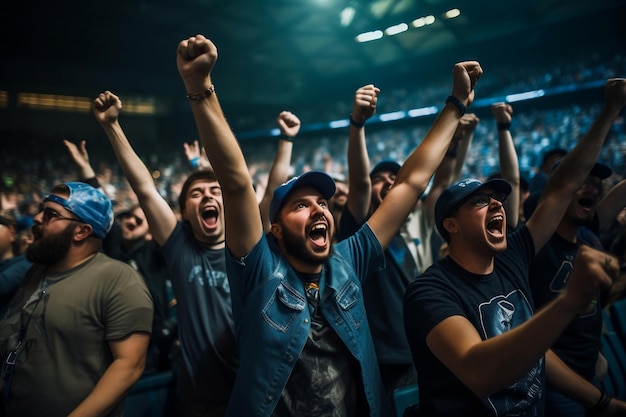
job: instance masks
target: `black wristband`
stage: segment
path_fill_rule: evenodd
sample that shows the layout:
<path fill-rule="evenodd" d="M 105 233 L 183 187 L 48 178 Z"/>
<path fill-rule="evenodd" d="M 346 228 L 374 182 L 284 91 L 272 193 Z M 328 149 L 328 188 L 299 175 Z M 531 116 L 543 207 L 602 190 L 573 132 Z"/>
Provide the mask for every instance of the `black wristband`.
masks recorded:
<path fill-rule="evenodd" d="M 352 115 L 351 114 L 349 118 L 350 124 L 350 125 L 354 126 L 358 128 L 362 128 L 364 126 L 365 122 L 359 122 L 355 121 L 352 117 Z"/>
<path fill-rule="evenodd" d="M 598 401 L 592 407 L 587 410 L 586 415 L 588 417 L 596 416 L 600 414 L 609 404 L 613 397 L 605 392 L 601 390 L 601 395 Z"/>
<path fill-rule="evenodd" d="M 500 131 L 506 130 L 510 130 L 511 124 L 511 122 L 507 122 L 503 123 L 497 123 L 497 130 Z"/>
<path fill-rule="evenodd" d="M 288 136 L 284 134 L 281 134 L 280 136 L 280 140 L 284 140 L 286 141 L 293 142 L 293 137 Z"/>
<path fill-rule="evenodd" d="M 459 99 L 452 95 L 449 95 L 445 102 L 454 104 L 459 110 L 461 118 L 465 113 L 467 109 L 467 108 Z"/>

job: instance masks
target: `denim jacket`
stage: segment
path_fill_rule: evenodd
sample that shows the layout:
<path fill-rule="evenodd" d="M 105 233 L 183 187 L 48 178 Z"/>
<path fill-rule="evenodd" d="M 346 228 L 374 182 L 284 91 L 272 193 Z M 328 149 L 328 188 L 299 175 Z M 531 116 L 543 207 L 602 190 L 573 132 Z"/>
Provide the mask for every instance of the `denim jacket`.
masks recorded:
<path fill-rule="evenodd" d="M 273 411 L 308 338 L 311 325 L 311 320 L 303 282 L 279 252 L 273 236 L 267 235 L 262 237 L 249 254 L 239 260 L 227 255 L 227 271 L 231 286 L 234 317 L 239 349 L 240 365 L 226 416 L 270 416 Z M 367 223 L 352 237 L 335 245 L 333 254 L 324 266 L 320 281 L 320 311 L 359 363 L 363 385 L 371 416 L 389 415 L 390 411 L 381 382 L 371 335 L 365 313 L 360 281 L 373 272 L 384 268 L 385 264 L 382 248 Z"/>

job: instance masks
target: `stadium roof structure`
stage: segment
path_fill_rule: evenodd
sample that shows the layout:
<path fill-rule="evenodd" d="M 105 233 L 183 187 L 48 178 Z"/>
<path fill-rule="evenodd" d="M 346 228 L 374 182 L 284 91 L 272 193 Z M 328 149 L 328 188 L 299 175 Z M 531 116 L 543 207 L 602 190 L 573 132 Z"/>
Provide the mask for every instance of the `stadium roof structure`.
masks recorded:
<path fill-rule="evenodd" d="M 454 62 L 467 59 L 492 60 L 522 59 L 526 53 L 532 59 L 566 49 L 574 50 L 583 42 L 596 42 L 599 48 L 609 43 L 626 49 L 626 4 L 621 0 L 226 0 L 115 0 L 103 2 L 69 0 L 58 2 L 39 0 L 23 2 L 13 0 L 2 6 L 0 90 L 49 90 L 53 87 L 75 95 L 77 88 L 92 94 L 104 88 L 155 94 L 180 94 L 183 86 L 176 72 L 174 55 L 178 41 L 200 32 L 214 41 L 221 52 L 214 76 L 222 101 L 251 105 L 294 103 L 351 95 L 356 87 L 377 78 L 386 77 L 399 80 L 449 70 Z M 360 34 L 378 39 L 362 42 L 357 40 Z"/>

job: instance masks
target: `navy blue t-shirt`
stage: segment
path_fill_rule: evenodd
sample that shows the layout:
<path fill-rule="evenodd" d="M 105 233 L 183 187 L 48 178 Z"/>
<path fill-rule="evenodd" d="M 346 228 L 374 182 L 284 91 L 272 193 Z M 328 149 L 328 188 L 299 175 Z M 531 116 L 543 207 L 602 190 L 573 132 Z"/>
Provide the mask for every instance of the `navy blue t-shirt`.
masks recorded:
<path fill-rule="evenodd" d="M 528 272 L 534 253 L 534 243 L 525 225 L 507 237 L 508 245 L 507 250 L 495 256 L 494 271 L 486 276 L 469 273 L 449 257 L 439 260 L 409 285 L 404 302 L 405 327 L 417 371 L 420 396 L 420 408 L 427 416 L 482 416 L 489 415 L 542 416 L 544 410 L 545 366 L 543 357 L 521 378 L 506 389 L 485 398 L 479 398 L 456 377 L 446 366 L 435 357 L 426 344 L 426 337 L 433 328 L 448 317 L 460 315 L 472 323 L 483 340 L 499 335 L 527 321 L 533 314 L 533 307 L 528 280 Z"/>

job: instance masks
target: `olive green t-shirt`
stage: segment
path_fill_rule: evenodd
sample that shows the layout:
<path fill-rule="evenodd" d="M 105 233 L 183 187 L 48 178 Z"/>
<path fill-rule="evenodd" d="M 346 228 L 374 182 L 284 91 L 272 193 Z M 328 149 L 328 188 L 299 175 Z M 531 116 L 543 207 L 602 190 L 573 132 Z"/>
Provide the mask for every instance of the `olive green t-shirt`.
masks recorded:
<path fill-rule="evenodd" d="M 23 325 L 27 323 L 23 346 L 17 357 L 6 416 L 48 416 L 66 416 L 87 397 L 113 360 L 108 341 L 115 341 L 137 332 L 151 333 L 153 308 L 149 293 L 141 277 L 128 265 L 99 253 L 95 257 L 73 269 L 59 274 L 45 273 L 40 287 L 25 304 L 21 319 Z M 121 400 L 108 416 L 122 416 L 123 404 Z"/>

